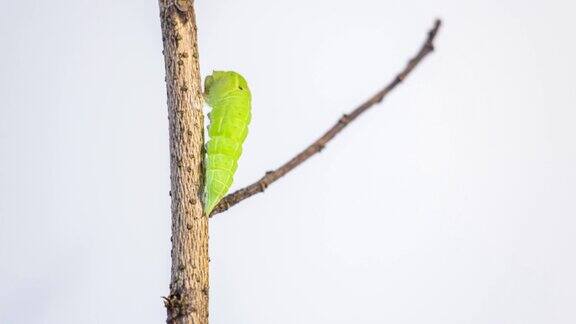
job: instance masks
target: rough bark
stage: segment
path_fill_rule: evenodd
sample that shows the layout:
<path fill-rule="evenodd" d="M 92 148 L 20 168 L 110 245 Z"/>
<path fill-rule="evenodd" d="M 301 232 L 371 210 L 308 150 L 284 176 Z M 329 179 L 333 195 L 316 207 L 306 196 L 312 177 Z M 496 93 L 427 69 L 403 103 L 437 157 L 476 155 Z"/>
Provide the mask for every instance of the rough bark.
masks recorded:
<path fill-rule="evenodd" d="M 172 224 L 172 260 L 170 294 L 164 299 L 167 310 L 167 323 L 190 324 L 208 324 L 208 317 L 209 259 L 208 254 L 208 218 L 204 215 L 201 197 L 203 184 L 203 133 L 202 94 L 198 58 L 195 16 L 192 2 L 187 0 L 159 0 L 165 63 L 170 141 L 171 196 Z"/>

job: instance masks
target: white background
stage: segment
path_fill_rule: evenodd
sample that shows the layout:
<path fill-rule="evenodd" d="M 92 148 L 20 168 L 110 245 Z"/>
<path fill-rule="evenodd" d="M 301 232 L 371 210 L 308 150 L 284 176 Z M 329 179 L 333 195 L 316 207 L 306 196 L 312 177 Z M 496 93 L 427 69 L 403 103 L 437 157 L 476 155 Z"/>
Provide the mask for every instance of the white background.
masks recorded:
<path fill-rule="evenodd" d="M 572 1 L 439 0 L 334 1 L 196 0 L 202 73 L 206 75 L 213 69 L 233 69 L 245 74 L 253 91 L 253 122 L 233 188 L 247 185 L 309 144 L 344 113 L 384 86 L 417 50 L 436 16 L 445 20 L 435 51 L 385 102 L 361 117 L 319 154 L 260 194 L 211 220 L 211 324 L 337 324 L 576 323 L 576 219 L 576 85 L 575 7 Z M 0 20 L 0 323 L 164 323 L 165 317 L 161 296 L 168 294 L 170 237 L 168 135 L 163 63 L 157 1 L 38 0 L 34 1 L 3 1 Z"/>

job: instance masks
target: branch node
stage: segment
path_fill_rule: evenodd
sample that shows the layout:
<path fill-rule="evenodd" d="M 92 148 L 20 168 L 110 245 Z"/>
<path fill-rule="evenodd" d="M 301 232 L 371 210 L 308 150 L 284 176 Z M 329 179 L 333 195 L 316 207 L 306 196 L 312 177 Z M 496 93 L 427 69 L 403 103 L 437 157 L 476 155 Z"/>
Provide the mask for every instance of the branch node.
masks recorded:
<path fill-rule="evenodd" d="M 174 4 L 178 10 L 179 11 L 183 13 L 187 13 L 192 7 L 193 1 L 191 0 L 174 0 Z"/>
<path fill-rule="evenodd" d="M 350 116 L 347 114 L 343 114 L 341 118 L 340 118 L 338 122 L 341 124 L 346 125 L 350 122 Z"/>
<path fill-rule="evenodd" d="M 164 304 L 168 311 L 171 316 L 168 320 L 169 321 L 173 320 L 177 318 L 185 316 L 189 310 L 190 306 L 184 300 L 181 295 L 177 294 L 172 294 L 167 297 L 162 296 L 163 301 L 164 299 Z"/>

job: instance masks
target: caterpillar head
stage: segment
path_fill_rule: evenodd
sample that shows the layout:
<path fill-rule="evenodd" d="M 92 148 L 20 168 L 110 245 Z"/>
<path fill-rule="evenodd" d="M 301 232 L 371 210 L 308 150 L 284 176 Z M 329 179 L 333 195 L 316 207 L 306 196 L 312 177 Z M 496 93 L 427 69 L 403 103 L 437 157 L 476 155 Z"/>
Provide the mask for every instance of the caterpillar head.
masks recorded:
<path fill-rule="evenodd" d="M 237 91 L 245 91 L 249 92 L 249 89 L 246 80 L 238 73 L 231 71 L 214 71 L 211 75 L 207 76 L 204 83 L 205 91 L 204 95 L 207 102 L 211 107 L 213 102 L 219 98 L 225 97 Z"/>

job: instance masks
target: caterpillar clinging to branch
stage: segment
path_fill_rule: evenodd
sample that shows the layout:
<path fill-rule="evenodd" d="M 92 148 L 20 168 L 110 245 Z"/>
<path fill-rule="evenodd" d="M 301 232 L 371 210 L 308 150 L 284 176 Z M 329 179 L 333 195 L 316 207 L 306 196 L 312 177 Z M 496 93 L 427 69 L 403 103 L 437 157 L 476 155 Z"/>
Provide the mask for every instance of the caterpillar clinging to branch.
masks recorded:
<path fill-rule="evenodd" d="M 221 199 L 225 196 L 233 181 L 233 176 L 237 168 L 238 160 L 242 152 L 242 144 L 246 138 L 251 117 L 251 94 L 246 81 L 240 74 L 230 71 L 214 71 L 212 75 L 205 77 L 205 101 L 212 109 L 209 114 L 210 124 L 207 129 L 210 139 L 206 145 L 204 204 L 206 214 L 209 215 Z"/>

